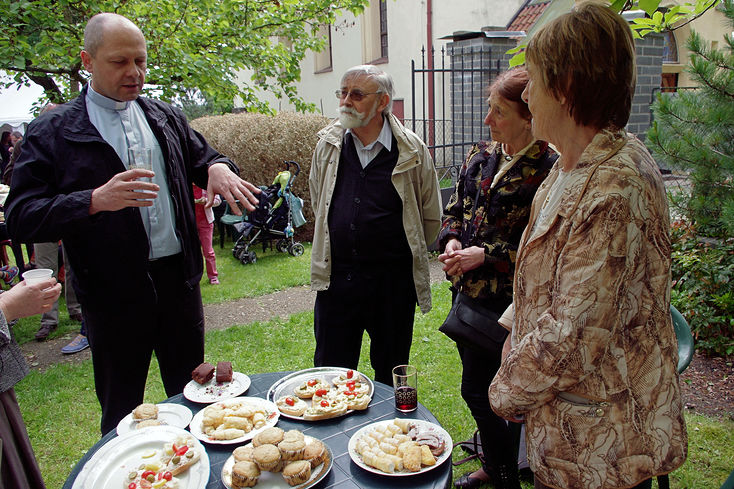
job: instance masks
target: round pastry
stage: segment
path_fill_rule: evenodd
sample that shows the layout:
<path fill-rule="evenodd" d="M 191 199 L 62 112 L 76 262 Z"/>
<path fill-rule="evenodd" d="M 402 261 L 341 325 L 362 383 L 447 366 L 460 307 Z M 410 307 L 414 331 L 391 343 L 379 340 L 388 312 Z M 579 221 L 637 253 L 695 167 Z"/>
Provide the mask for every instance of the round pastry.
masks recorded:
<path fill-rule="evenodd" d="M 254 461 L 261 470 L 270 471 L 277 466 L 281 459 L 281 453 L 277 446 L 270 444 L 265 444 L 259 446 L 254 449 L 253 456 Z"/>
<path fill-rule="evenodd" d="M 303 455 L 303 459 L 309 462 L 312 468 L 314 468 L 323 463 L 326 450 L 324 444 L 319 440 L 313 438 L 310 443 L 306 445 Z"/>
<path fill-rule="evenodd" d="M 302 416 L 308 407 L 307 403 L 298 397 L 294 396 L 284 396 L 275 401 L 278 408 L 282 413 L 293 416 Z"/>
<path fill-rule="evenodd" d="M 298 441 L 298 440 L 302 441 L 305 439 L 304 435 L 301 431 L 293 429 L 288 431 L 284 433 L 283 441 Z"/>
<path fill-rule="evenodd" d="M 283 440 L 284 432 L 281 428 L 275 427 L 269 427 L 261 432 L 254 436 L 252 443 L 253 447 L 257 447 L 261 445 L 268 444 L 276 445 Z"/>
<path fill-rule="evenodd" d="M 295 439 L 293 440 L 286 440 L 282 441 L 278 444 L 278 448 L 280 452 L 283 459 L 288 461 L 295 460 L 302 460 L 304 451 L 306 445 L 304 440 L 299 440 Z"/>
<path fill-rule="evenodd" d="M 290 486 L 295 486 L 304 483 L 310 479 L 311 475 L 311 466 L 309 462 L 305 461 L 294 461 L 287 464 L 283 471 L 283 477 Z"/>
<path fill-rule="evenodd" d="M 231 476 L 232 486 L 236 488 L 247 487 L 253 487 L 257 484 L 260 473 L 260 470 L 254 462 L 250 461 L 239 461 L 234 464 Z"/>
<path fill-rule="evenodd" d="M 241 446 L 237 448 L 233 451 L 233 455 L 236 462 L 245 461 L 254 461 L 253 456 L 254 451 L 254 447 L 250 444 L 249 445 Z"/>
<path fill-rule="evenodd" d="M 156 419 L 147 419 L 137 423 L 136 428 L 137 429 L 141 429 L 152 426 L 159 426 L 165 424 L 161 421 Z"/>
<path fill-rule="evenodd" d="M 132 417 L 134 421 L 142 421 L 152 419 L 156 419 L 158 415 L 158 409 L 157 405 L 149 403 L 144 403 L 139 405 L 134 409 L 132 413 Z"/>

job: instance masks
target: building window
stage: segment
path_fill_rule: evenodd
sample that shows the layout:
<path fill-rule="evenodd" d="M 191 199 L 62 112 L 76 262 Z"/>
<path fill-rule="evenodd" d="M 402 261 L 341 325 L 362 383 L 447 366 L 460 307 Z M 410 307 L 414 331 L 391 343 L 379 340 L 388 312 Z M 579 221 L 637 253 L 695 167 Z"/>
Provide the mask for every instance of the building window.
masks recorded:
<path fill-rule="evenodd" d="M 362 15 L 362 35 L 363 63 L 375 64 L 386 63 L 388 60 L 388 41 L 387 18 L 387 4 L 386 0 L 378 0 L 370 3 L 365 9 Z"/>
<path fill-rule="evenodd" d="M 321 73 L 332 71 L 332 53 L 331 30 L 331 26 L 327 24 L 321 26 L 319 29 L 318 36 L 326 39 L 327 43 L 321 52 L 314 52 L 314 73 Z"/>
<path fill-rule="evenodd" d="M 677 45 L 673 31 L 666 31 L 664 34 L 663 57 L 663 63 L 678 63 L 678 50 Z"/>

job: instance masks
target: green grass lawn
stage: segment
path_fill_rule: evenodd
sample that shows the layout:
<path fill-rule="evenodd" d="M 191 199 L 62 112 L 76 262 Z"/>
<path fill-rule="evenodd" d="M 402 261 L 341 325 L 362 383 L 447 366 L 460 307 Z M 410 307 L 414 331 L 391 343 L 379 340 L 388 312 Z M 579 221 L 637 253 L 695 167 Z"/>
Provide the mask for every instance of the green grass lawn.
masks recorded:
<path fill-rule="evenodd" d="M 98 427 L 100 412 L 95 394 L 91 360 L 78 365 L 57 365 L 43 372 L 34 371 L 16 386 L 16 392 L 41 469 L 49 489 L 60 488 L 74 465 L 99 438 Z M 410 362 L 419 368 L 419 400 L 429 408 L 456 441 L 468 438 L 475 428 L 469 412 L 460 395 L 460 362 L 454 343 L 438 332 L 437 328 L 449 311 L 450 297 L 446 284 L 433 285 L 434 309 L 426 315 L 417 314 Z M 248 374 L 306 368 L 311 367 L 314 342 L 312 328 L 313 312 L 305 312 L 269 322 L 235 326 L 225 330 L 210 331 L 206 336 L 206 357 L 208 361 L 231 360 L 235 370 Z M 227 248 L 221 252 L 217 246 L 218 262 L 222 286 L 201 285 L 205 302 L 214 302 L 262 293 L 308 282 L 308 247 L 303 257 L 296 258 L 280 254 L 259 254 L 255 265 L 242 265 L 236 262 Z M 689 460 L 671 476 L 671 485 L 675 488 L 701 489 L 718 488 L 730 473 L 734 459 L 734 421 L 687 414 L 689 441 Z M 151 364 L 145 399 L 149 402 L 159 402 L 165 399 L 156 361 Z M 370 341 L 365 338 L 359 369 L 370 376 L 374 373 L 369 365 L 368 346 Z M 477 461 L 455 468 L 455 477 L 478 467 Z M 463 458 L 464 453 L 457 449 L 453 459 Z M 77 327 L 69 322 L 69 331 Z M 38 318 L 31 322 L 37 328 Z"/>

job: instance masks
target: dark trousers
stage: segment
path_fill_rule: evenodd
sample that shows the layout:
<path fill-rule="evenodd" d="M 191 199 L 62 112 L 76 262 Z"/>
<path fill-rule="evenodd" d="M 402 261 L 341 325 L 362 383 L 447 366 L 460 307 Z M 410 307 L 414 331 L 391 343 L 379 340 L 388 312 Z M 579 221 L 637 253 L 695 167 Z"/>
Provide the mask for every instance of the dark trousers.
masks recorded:
<path fill-rule="evenodd" d="M 83 303 L 82 308 L 92 354 L 96 391 L 102 410 L 101 430 L 103 434 L 115 429 L 120 420 L 142 402 L 152 353 L 156 354 L 165 391 L 169 397 L 181 393 L 184 387 L 191 379 L 191 371 L 202 362 L 204 357 L 204 321 L 201 295 L 198 283 L 192 290 L 185 284 L 181 255 L 150 261 L 148 273 L 154 286 L 154 294 L 143 293 L 134 304 L 120 304 L 112 309 Z"/>
<path fill-rule="evenodd" d="M 483 352 L 457 344 L 457 348 L 462 362 L 462 372 L 461 393 L 475 420 L 480 436 L 484 455 L 483 468 L 487 471 L 500 465 L 505 465 L 511 468 L 517 467 L 517 450 L 520 433 L 520 425 L 515 423 L 509 423 L 493 412 L 489 403 L 488 392 L 489 385 L 499 369 L 501 357 L 501 344 L 497 352 Z"/>
<path fill-rule="evenodd" d="M 411 344 L 415 311 L 417 302 L 412 270 L 405 267 L 398 269 L 394 268 L 364 271 L 340 271 L 332 272 L 329 289 L 317 293 L 314 312 L 314 328 L 316 343 L 314 366 L 333 366 L 357 369 L 359 360 L 363 334 L 366 330 L 371 340 L 370 358 L 376 381 L 392 386 L 392 367 L 408 363 Z"/>

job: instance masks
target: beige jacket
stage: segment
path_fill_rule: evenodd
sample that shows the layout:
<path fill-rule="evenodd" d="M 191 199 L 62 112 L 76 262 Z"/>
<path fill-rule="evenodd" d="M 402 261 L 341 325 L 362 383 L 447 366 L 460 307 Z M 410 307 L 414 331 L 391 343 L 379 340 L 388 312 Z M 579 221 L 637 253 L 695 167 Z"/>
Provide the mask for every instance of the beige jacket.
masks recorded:
<path fill-rule="evenodd" d="M 422 312 L 426 314 L 431 308 L 430 280 L 427 247 L 435 241 L 441 222 L 441 214 L 439 186 L 432 158 L 426 146 L 418 136 L 404 127 L 394 115 L 390 114 L 389 121 L 399 149 L 398 161 L 392 175 L 392 182 L 403 203 L 403 224 L 413 258 L 413 275 L 418 303 Z M 311 290 L 326 290 L 329 286 L 331 270 L 330 251 L 330 240 L 328 232 L 328 212 L 337 178 L 337 171 L 345 129 L 336 120 L 318 133 L 319 140 L 313 155 L 309 179 L 311 202 L 315 215 L 315 224 L 312 251 L 311 274 Z"/>
<path fill-rule="evenodd" d="M 530 240 L 530 225 L 525 230 L 518 253 L 514 287 L 513 347 L 488 390 L 492 409 L 505 418 L 525 417 L 528 460 L 538 480 L 551 487 L 597 489 L 631 487 L 652 476 L 670 472 L 683 464 L 688 449 L 677 370 L 677 344 L 670 314 L 670 260 L 669 215 L 663 182 L 656 164 L 640 140 L 623 132 L 604 131 L 596 135 L 570 176 L 556 215 Z M 529 222 L 535 220 L 560 169 L 561 157 L 535 196 Z"/>

